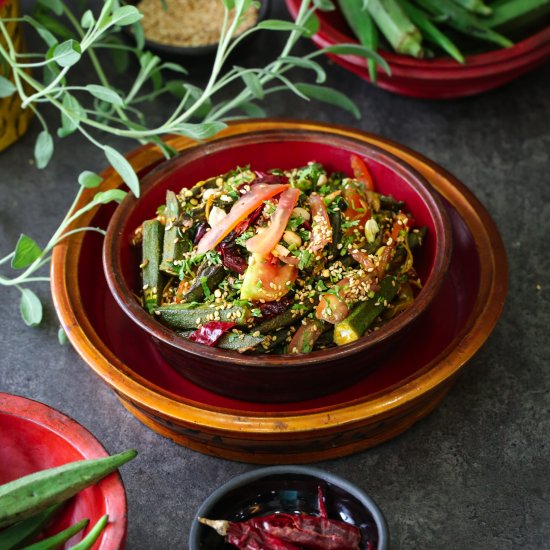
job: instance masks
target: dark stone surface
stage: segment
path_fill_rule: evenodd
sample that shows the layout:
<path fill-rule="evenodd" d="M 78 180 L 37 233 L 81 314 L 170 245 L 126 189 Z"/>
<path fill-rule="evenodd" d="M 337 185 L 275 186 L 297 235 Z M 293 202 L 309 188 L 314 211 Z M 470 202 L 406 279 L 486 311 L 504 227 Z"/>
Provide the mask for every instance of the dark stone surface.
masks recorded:
<path fill-rule="evenodd" d="M 266 108 L 269 115 L 323 120 L 358 127 L 396 140 L 435 160 L 464 181 L 486 206 L 500 228 L 509 255 L 510 289 L 506 307 L 495 331 L 437 410 L 400 437 L 376 448 L 345 458 L 323 462 L 318 466 L 358 484 L 376 500 L 387 515 L 393 548 L 497 548 L 501 550 L 547 548 L 550 537 L 550 418 L 549 321 L 550 260 L 548 244 L 550 229 L 550 63 L 506 86 L 482 96 L 446 102 L 414 100 L 390 94 L 374 88 L 336 66 L 326 63 L 329 83 L 346 93 L 359 105 L 364 117 L 359 121 L 333 107 L 304 102 L 289 94 L 270 98 Z M 125 410 L 114 395 L 69 346 L 59 347 L 56 336 L 58 324 L 46 283 L 33 286 L 46 303 L 44 324 L 36 329 L 25 327 L 18 316 L 18 290 L 3 287 L 0 305 L 0 390 L 30 397 L 66 412 L 93 432 L 111 452 L 136 447 L 141 456 L 122 470 L 129 503 L 128 549 L 185 549 L 190 522 L 203 499 L 222 483 L 255 466 L 209 457 L 181 447 L 147 429 Z M 103 154 L 79 136 L 56 141 L 56 154 L 47 170 L 37 171 L 30 161 L 38 128 L 37 122 L 20 142 L 0 154 L 0 255 L 12 250 L 20 232 L 26 232 L 43 244 L 49 237 L 73 199 L 77 175 L 84 169 L 101 170 L 105 165 Z M 246 61 L 261 62 L 280 40 L 274 35 L 257 42 Z M 170 106 L 159 102 L 150 109 L 155 122 L 168 113 Z M 129 151 L 134 145 L 100 137 Z M 310 51 L 311 45 L 303 43 L 297 53 Z M 284 9 L 277 5 L 276 14 L 285 15 Z"/>

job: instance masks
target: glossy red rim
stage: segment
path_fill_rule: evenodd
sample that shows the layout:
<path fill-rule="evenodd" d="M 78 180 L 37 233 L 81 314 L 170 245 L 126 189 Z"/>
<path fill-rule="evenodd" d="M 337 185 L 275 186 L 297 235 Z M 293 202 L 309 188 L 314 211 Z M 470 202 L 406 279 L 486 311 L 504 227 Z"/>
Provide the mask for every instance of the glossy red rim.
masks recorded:
<path fill-rule="evenodd" d="M 17 417 L 33 423 L 63 439 L 84 459 L 91 459 L 110 456 L 101 444 L 88 430 L 71 418 L 57 410 L 39 402 L 20 396 L 0 392 L 0 413 L 7 415 Z M 109 522 L 95 546 L 99 550 L 118 550 L 124 547 L 127 528 L 127 504 L 124 486 L 119 473 L 114 472 L 96 484 L 103 494 L 105 506 L 105 513 L 109 515 Z"/>
<path fill-rule="evenodd" d="M 466 64 L 460 64 L 449 58 L 438 58 L 430 60 L 421 60 L 389 52 L 381 52 L 382 57 L 390 64 L 393 76 L 397 76 L 420 79 L 431 79 L 435 77 L 453 79 L 488 77 L 492 75 L 510 71 L 550 56 L 550 26 L 508 48 L 495 49 L 489 52 L 466 56 Z M 343 33 L 330 23 L 331 12 L 319 12 L 320 28 L 312 39 L 320 48 L 342 43 L 358 43 L 355 38 Z M 334 56 L 349 64 L 358 66 L 366 70 L 365 60 L 356 56 Z M 290 13 L 294 19 L 299 11 L 300 0 L 285 0 Z M 382 68 L 378 68 L 378 73 L 386 75 Z"/>

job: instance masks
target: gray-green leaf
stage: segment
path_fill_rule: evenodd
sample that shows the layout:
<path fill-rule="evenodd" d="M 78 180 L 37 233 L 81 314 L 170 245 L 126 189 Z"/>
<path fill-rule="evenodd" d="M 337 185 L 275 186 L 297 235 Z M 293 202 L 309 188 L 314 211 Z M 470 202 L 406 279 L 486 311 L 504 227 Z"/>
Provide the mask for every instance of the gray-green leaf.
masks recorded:
<path fill-rule="evenodd" d="M 81 186 L 87 188 L 94 188 L 99 186 L 103 180 L 103 178 L 97 174 L 93 172 L 89 171 L 83 171 L 78 177 L 78 181 Z"/>
<path fill-rule="evenodd" d="M 335 6 L 331 0 L 313 0 L 313 4 L 316 9 L 318 9 L 322 11 L 331 11 L 335 10 Z"/>
<path fill-rule="evenodd" d="M 100 85 L 94 84 L 90 84 L 85 87 L 88 92 L 99 99 L 119 106 L 123 106 L 124 104 L 123 100 L 117 92 L 110 88 Z"/>
<path fill-rule="evenodd" d="M 297 25 L 288 21 L 287 21 L 269 19 L 259 22 L 256 26 L 257 29 L 265 30 L 282 31 L 292 31 L 296 30 L 302 32 L 304 31 L 304 28 Z"/>
<path fill-rule="evenodd" d="M 196 124 L 188 123 L 180 124 L 177 128 L 178 133 L 199 141 L 210 138 L 227 127 L 225 123 L 217 121 L 216 122 L 200 123 Z"/>
<path fill-rule="evenodd" d="M 106 145 L 103 147 L 106 156 L 108 160 L 115 170 L 116 170 L 135 196 L 139 197 L 140 193 L 139 180 L 133 168 L 126 158 L 112 147 Z"/>
<path fill-rule="evenodd" d="M 118 8 L 113 12 L 112 17 L 111 23 L 115 25 L 124 26 L 133 24 L 140 20 L 143 16 L 138 9 L 134 6 L 127 5 Z"/>
<path fill-rule="evenodd" d="M 280 57 L 277 59 L 281 62 L 286 62 L 290 63 L 295 66 L 312 70 L 316 73 L 316 82 L 320 84 L 326 80 L 326 74 L 324 70 L 319 63 L 307 58 L 302 58 L 294 56 L 288 56 L 284 57 Z"/>
<path fill-rule="evenodd" d="M 63 2 L 60 0 L 37 0 L 37 4 L 38 4 L 54 12 L 58 16 L 63 16 Z"/>
<path fill-rule="evenodd" d="M 306 20 L 303 25 L 305 30 L 305 36 L 310 37 L 316 34 L 319 30 L 320 26 L 320 22 L 318 18 L 315 13 L 311 13 Z"/>
<path fill-rule="evenodd" d="M 185 68 L 180 65 L 176 63 L 170 62 L 166 62 L 161 65 L 160 69 L 170 70 L 174 72 L 180 73 L 183 74 L 188 74 L 188 72 Z"/>
<path fill-rule="evenodd" d="M 325 102 L 339 107 L 352 113 L 357 119 L 361 119 L 361 114 L 355 103 L 342 93 L 332 88 L 305 83 L 297 83 L 295 86 L 299 91 L 309 98 Z"/>
<path fill-rule="evenodd" d="M 97 204 L 106 204 L 113 201 L 119 203 L 124 199 L 127 193 L 121 189 L 112 189 L 103 192 L 99 192 L 95 194 L 93 201 Z"/>
<path fill-rule="evenodd" d="M 21 291 L 20 312 L 25 324 L 32 327 L 36 326 L 41 322 L 43 314 L 43 310 L 41 302 L 37 295 L 31 290 L 27 288 L 23 288 Z"/>
<path fill-rule="evenodd" d="M 94 24 L 95 20 L 92 11 L 88 9 L 84 13 L 81 19 L 81 25 L 84 29 L 88 29 L 89 28 Z"/>
<path fill-rule="evenodd" d="M 41 24 L 37 21 L 31 17 L 26 14 L 23 18 L 26 22 L 30 24 L 42 38 L 50 48 L 58 43 L 58 39 L 48 30 Z"/>
<path fill-rule="evenodd" d="M 61 112 L 61 122 L 62 126 L 58 131 L 59 137 L 64 137 L 70 134 L 76 130 L 79 124 L 81 118 L 85 116 L 85 111 L 76 98 L 68 93 L 65 93 L 62 101 L 65 110 Z"/>
<path fill-rule="evenodd" d="M 69 344 L 69 341 L 66 333 L 62 326 L 58 330 L 58 341 L 60 345 L 65 345 Z"/>
<path fill-rule="evenodd" d="M 81 56 L 81 48 L 79 43 L 75 40 L 69 39 L 56 46 L 53 52 L 53 58 L 56 62 L 56 63 L 62 67 L 69 67 L 78 62 Z"/>
<path fill-rule="evenodd" d="M 264 99 L 265 95 L 262 84 L 257 74 L 253 72 L 242 72 L 241 76 L 245 84 L 249 90 L 256 99 Z"/>
<path fill-rule="evenodd" d="M 22 269 L 32 264 L 35 260 L 39 258 L 42 252 L 40 248 L 36 242 L 25 234 L 21 234 L 16 246 L 14 255 L 11 262 L 11 267 L 15 269 Z"/>
<path fill-rule="evenodd" d="M 144 49 L 145 42 L 144 31 L 142 26 L 140 22 L 137 22 L 132 25 L 132 29 L 136 43 L 136 47 L 140 50 Z"/>
<path fill-rule="evenodd" d="M 39 133 L 36 141 L 34 151 L 34 155 L 37 168 L 42 169 L 46 167 L 50 160 L 53 154 L 54 149 L 54 145 L 53 140 L 51 135 L 48 131 L 44 130 Z"/>
<path fill-rule="evenodd" d="M 3 98 L 11 96 L 16 90 L 16 88 L 14 84 L 9 80 L 3 76 L 0 75 L 0 98 Z"/>
<path fill-rule="evenodd" d="M 257 118 L 263 118 L 267 116 L 265 110 L 256 104 L 251 102 L 243 102 L 236 106 L 243 111 L 247 116 Z"/>

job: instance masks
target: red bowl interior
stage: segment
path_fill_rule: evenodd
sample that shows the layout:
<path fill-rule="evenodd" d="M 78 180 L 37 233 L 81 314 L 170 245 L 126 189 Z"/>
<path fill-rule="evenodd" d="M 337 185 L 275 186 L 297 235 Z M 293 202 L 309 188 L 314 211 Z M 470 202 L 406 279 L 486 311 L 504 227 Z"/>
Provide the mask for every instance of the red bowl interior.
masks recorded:
<path fill-rule="evenodd" d="M 109 226 L 105 252 L 105 267 L 112 292 L 127 314 L 145 330 L 150 331 L 153 326 L 156 336 L 175 346 L 180 346 L 201 357 L 212 355 L 214 359 L 226 359 L 232 363 L 240 363 L 247 366 L 276 364 L 277 356 L 243 356 L 237 353 L 207 347 L 179 338 L 174 343 L 174 332 L 158 322 L 145 312 L 134 297 L 141 287 L 139 268 L 140 250 L 129 246 L 131 234 L 145 219 L 154 217 L 157 206 L 164 203 L 167 189 L 178 191 L 183 187 L 194 185 L 197 181 L 225 172 L 238 166 L 250 165 L 254 170 L 267 170 L 275 167 L 286 169 L 303 165 L 310 161 L 320 161 L 328 171 L 340 171 L 352 176 L 349 156 L 353 153 L 362 155 L 368 165 L 378 190 L 405 201 L 418 226 L 428 226 L 428 236 L 421 251 L 415 257 L 415 264 L 425 286 L 415 301 L 419 308 L 412 317 L 419 315 L 428 303 L 423 303 L 424 297 L 435 295 L 435 275 L 443 275 L 448 264 L 451 243 L 450 230 L 445 210 L 424 181 L 416 172 L 391 155 L 372 146 L 328 134 L 288 132 L 256 133 L 235 139 L 229 138 L 218 140 L 187 151 L 182 155 L 162 165 L 143 179 L 141 199 L 128 197 L 116 211 Z M 401 322 L 399 316 L 378 331 L 353 344 L 300 356 L 286 356 L 285 365 L 321 362 L 328 353 L 353 353 L 367 341 L 379 342 L 400 328 Z"/>
<path fill-rule="evenodd" d="M 550 57 L 550 18 L 546 27 L 509 48 L 499 48 L 483 53 L 467 56 L 465 64 L 460 64 L 449 57 L 444 56 L 425 60 L 418 59 L 385 51 L 380 53 L 388 62 L 393 73 L 389 77 L 382 68 L 378 67 L 378 85 L 387 90 L 415 97 L 434 98 L 450 98 L 476 94 L 499 86 L 535 67 Z M 339 10 L 327 12 L 316 11 L 321 26 L 313 41 L 320 47 L 344 43 L 358 43 Z M 351 55 L 330 55 L 336 62 L 364 79 L 369 80 L 366 62 L 363 58 Z M 285 0 L 292 17 L 296 17 L 301 0 Z"/>
<path fill-rule="evenodd" d="M 37 402 L 22 397 L 0 393 L 0 484 L 6 483 L 26 475 L 45 469 L 60 466 L 69 462 L 107 456 L 107 452 L 91 434 L 73 420 L 55 410 Z M 46 533 L 52 535 L 85 518 L 89 519 L 90 523 L 86 530 L 72 538 L 65 546 L 67 548 L 79 541 L 104 514 L 109 514 L 109 523 L 99 539 L 93 547 L 97 550 L 117 550 L 123 546 L 126 533 L 126 500 L 123 485 L 118 473 L 113 473 L 95 485 L 81 492 L 67 503 Z"/>

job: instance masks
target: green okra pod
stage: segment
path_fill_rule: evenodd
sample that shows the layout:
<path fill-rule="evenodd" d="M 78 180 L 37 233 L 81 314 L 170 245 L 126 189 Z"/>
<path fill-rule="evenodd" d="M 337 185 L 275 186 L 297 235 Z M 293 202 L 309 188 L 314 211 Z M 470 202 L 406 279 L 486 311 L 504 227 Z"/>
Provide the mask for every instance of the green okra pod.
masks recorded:
<path fill-rule="evenodd" d="M 56 504 L 33 516 L 9 526 L 0 532 L 0 549 L 5 550 L 10 550 L 21 547 L 26 542 L 33 539 L 42 529 L 46 527 L 59 509 L 61 508 L 62 504 Z"/>
<path fill-rule="evenodd" d="M 305 304 L 299 308 L 294 308 L 290 307 L 283 312 L 273 317 L 262 322 L 254 328 L 258 331 L 262 334 L 270 334 L 279 329 L 287 327 L 299 321 L 313 309 L 314 304 Z"/>
<path fill-rule="evenodd" d="M 419 30 L 413 23 L 401 7 L 397 0 L 365 0 L 364 4 L 370 14 L 383 34 L 390 43 L 396 52 L 418 58 L 424 57 L 424 53 L 422 47 L 422 36 Z"/>
<path fill-rule="evenodd" d="M 388 303 L 396 297 L 400 284 L 395 276 L 388 275 L 381 280 L 380 285 L 380 289 L 373 297 L 363 302 L 359 302 L 352 310 L 348 316 L 334 327 L 334 342 L 338 345 L 343 345 L 357 340 L 363 336 L 369 327 L 386 308 Z"/>
<path fill-rule="evenodd" d="M 483 2 L 483 0 L 453 0 L 454 2 L 473 14 L 479 14 L 477 15 L 487 16 L 492 13 L 492 8 Z"/>
<path fill-rule="evenodd" d="M 510 31 L 516 28 L 523 28 L 539 21 L 550 14 L 550 0 L 498 0 L 491 5 L 493 9 L 493 14 L 484 20 L 489 28 L 499 28 L 499 30 L 505 30 Z"/>
<path fill-rule="evenodd" d="M 511 41 L 502 35 L 494 31 L 485 23 L 456 4 L 451 0 L 415 0 L 419 5 L 434 15 L 443 18 L 448 25 L 465 34 L 487 41 L 497 44 L 503 47 L 509 47 L 513 45 Z"/>
<path fill-rule="evenodd" d="M 90 550 L 97 540 L 101 534 L 108 523 L 109 516 L 106 514 L 100 518 L 89 532 L 80 542 L 73 546 L 71 546 L 70 550 Z"/>
<path fill-rule="evenodd" d="M 114 471 L 137 455 L 136 450 L 130 450 L 108 457 L 97 459 L 77 461 L 31 474 L 0 486 L 0 528 L 25 519 L 41 512 L 52 505 L 65 501 L 85 488 L 92 485 Z"/>
<path fill-rule="evenodd" d="M 205 297 L 205 286 L 209 291 L 214 291 L 224 279 L 226 275 L 226 272 L 224 266 L 220 264 L 213 265 L 209 264 L 205 264 L 200 267 L 193 283 L 187 292 L 182 296 L 182 302 L 201 302 Z"/>
<path fill-rule="evenodd" d="M 361 44 L 366 47 L 374 51 L 378 50 L 379 37 L 378 30 L 369 12 L 364 9 L 363 0 L 339 0 L 339 6 L 348 24 Z M 370 79 L 372 83 L 377 83 L 377 69 L 375 60 L 369 59 L 367 63 Z"/>
<path fill-rule="evenodd" d="M 195 328 L 210 321 L 234 322 L 238 325 L 245 325 L 248 321 L 250 317 L 250 312 L 247 308 L 239 306 L 231 306 L 224 309 L 213 306 L 197 306 L 191 307 L 187 304 L 169 304 L 171 305 L 162 306 L 155 309 L 155 314 L 159 316 L 161 320 L 171 327 L 180 330 Z"/>
<path fill-rule="evenodd" d="M 164 226 L 157 220 L 148 220 L 142 223 L 142 232 L 143 236 L 142 245 L 142 262 L 141 267 L 142 271 L 143 293 L 145 306 L 150 313 L 160 304 L 163 288 L 165 281 L 165 277 L 160 270 L 160 265 L 162 253 L 162 246 L 164 234 Z"/>
<path fill-rule="evenodd" d="M 56 550 L 60 548 L 70 539 L 76 534 L 86 528 L 89 523 L 89 519 L 84 519 L 62 531 L 48 538 L 42 540 L 24 548 L 24 550 Z"/>
<path fill-rule="evenodd" d="M 421 10 L 417 8 L 407 0 L 399 0 L 404 10 L 414 23 L 423 33 L 424 37 L 436 44 L 449 54 L 453 58 L 460 63 L 465 63 L 464 57 L 460 51 L 452 41 L 433 24 L 428 15 Z M 403 202 L 399 200 L 400 206 L 395 210 L 398 210 L 404 206 Z M 386 198 L 381 196 L 380 199 L 383 205 Z M 386 209 L 389 205 L 385 204 Z"/>
<path fill-rule="evenodd" d="M 160 265 L 160 270 L 173 275 L 177 273 L 174 267 L 174 262 L 182 259 L 183 253 L 191 249 L 192 245 L 190 241 L 184 234 L 185 229 L 181 223 L 181 209 L 179 201 L 176 195 L 173 191 L 168 190 L 166 196 L 166 206 L 165 210 L 166 222 L 163 243 L 162 261 Z"/>

